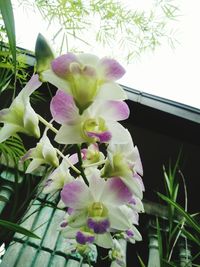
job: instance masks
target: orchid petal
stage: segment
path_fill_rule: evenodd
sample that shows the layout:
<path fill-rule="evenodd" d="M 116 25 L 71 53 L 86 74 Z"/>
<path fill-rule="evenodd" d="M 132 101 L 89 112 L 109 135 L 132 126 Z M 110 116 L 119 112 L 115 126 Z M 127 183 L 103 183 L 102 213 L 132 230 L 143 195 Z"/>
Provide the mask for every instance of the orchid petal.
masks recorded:
<path fill-rule="evenodd" d="M 77 144 L 85 142 L 85 141 L 82 137 L 80 133 L 81 133 L 81 126 L 80 124 L 77 124 L 73 125 L 62 125 L 57 134 L 55 138 L 55 141 L 61 144 Z"/>
<path fill-rule="evenodd" d="M 75 239 L 76 235 L 76 234 L 78 230 L 77 228 L 73 228 L 67 225 L 65 228 L 61 229 L 61 234 L 62 232 L 63 237 L 70 239 Z"/>
<path fill-rule="evenodd" d="M 135 179 L 135 180 L 138 184 L 142 191 L 144 192 L 145 190 L 144 184 L 142 178 L 140 177 L 141 176 L 136 173 L 133 174 L 133 179 Z"/>
<path fill-rule="evenodd" d="M 6 140 L 11 136 L 15 134 L 16 132 L 20 131 L 21 128 L 19 126 L 11 124 L 5 124 L 0 130 L 0 143 L 1 143 Z"/>
<path fill-rule="evenodd" d="M 29 97 L 41 84 L 41 83 L 38 79 L 38 75 L 33 75 L 26 85 L 21 91 L 17 97 L 14 100 L 9 108 L 1 110 L 0 113 L 0 121 L 4 122 L 4 126 L 1 130 L 1 136 L 0 141 L 4 141 L 12 135 L 17 132 L 23 132 L 29 135 L 32 135 L 38 138 L 40 134 L 37 115 L 33 109 L 32 108 L 29 102 Z"/>
<path fill-rule="evenodd" d="M 59 77 L 50 69 L 47 70 L 41 73 L 42 77 L 42 79 L 45 81 L 49 82 L 58 88 L 70 94 L 71 90 L 70 92 L 70 86 L 69 82 Z"/>
<path fill-rule="evenodd" d="M 105 80 L 116 80 L 120 79 L 125 73 L 125 70 L 116 60 L 108 58 L 102 58 L 99 63 L 98 68 L 99 66 L 101 73 L 102 71 L 102 75 Z"/>
<path fill-rule="evenodd" d="M 77 163 L 79 162 L 78 155 L 77 153 L 72 154 L 71 156 L 69 156 L 69 160 L 71 164 L 75 165 Z M 83 157 L 83 153 L 82 153 L 82 157 Z M 82 151 L 81 151 L 82 152 Z"/>
<path fill-rule="evenodd" d="M 119 230 L 123 231 L 129 229 L 131 226 L 131 224 L 129 220 L 130 219 L 125 216 L 126 214 L 118 207 L 112 206 L 109 210 L 109 215 L 108 213 L 110 223 L 110 227 L 113 229 Z"/>
<path fill-rule="evenodd" d="M 104 179 L 100 177 L 100 171 L 97 169 L 93 168 L 91 169 L 86 171 L 87 178 L 89 182 L 90 190 L 96 202 L 99 202 L 101 198 L 102 194 L 104 191 L 106 184 L 105 180 Z"/>
<path fill-rule="evenodd" d="M 40 158 L 36 159 L 38 158 L 34 159 L 30 162 L 30 163 L 27 169 L 26 168 L 26 173 L 31 173 L 40 166 L 40 165 L 45 163 L 45 160 L 43 159 L 38 159 Z"/>
<path fill-rule="evenodd" d="M 87 210 L 84 210 L 80 211 L 76 212 L 78 213 L 74 212 L 71 216 L 70 214 L 68 222 L 71 227 L 78 228 L 82 227 L 86 225 L 87 217 L 88 213 L 87 215 Z"/>
<path fill-rule="evenodd" d="M 144 198 L 143 197 L 143 194 L 140 186 L 136 180 L 137 179 L 135 179 L 130 175 L 131 176 L 127 175 L 126 177 L 121 177 L 121 178 L 123 181 L 132 192 L 140 199 Z"/>
<path fill-rule="evenodd" d="M 77 62 L 77 57 L 72 53 L 68 53 L 64 55 L 62 55 L 53 60 L 51 64 L 53 72 L 60 77 L 63 78 L 67 77 L 67 76 L 70 72 L 70 64 L 73 62 Z"/>
<path fill-rule="evenodd" d="M 66 206 L 64 202 L 63 203 L 62 199 L 60 199 L 57 205 L 58 208 L 61 209 L 67 208 L 66 207 Z"/>
<path fill-rule="evenodd" d="M 113 202 L 113 205 L 122 205 L 128 203 L 132 198 L 132 194 L 130 191 L 120 178 L 116 177 L 114 178 L 112 178 L 108 179 L 104 187 L 101 197 L 105 204 L 106 206 L 107 202 L 111 206 Z"/>
<path fill-rule="evenodd" d="M 132 230 L 134 234 L 133 238 L 137 241 L 141 241 L 142 239 L 142 237 L 140 233 L 134 225 L 132 225 L 131 230 Z"/>
<path fill-rule="evenodd" d="M 24 95 L 23 96 L 24 98 L 28 98 L 32 93 L 42 85 L 42 83 L 43 82 L 39 81 L 39 77 L 38 74 L 33 74 L 35 75 L 32 75 L 31 79 L 28 81 L 26 85 L 19 94 L 18 96 Z"/>
<path fill-rule="evenodd" d="M 131 231 L 133 235 L 131 236 L 127 236 L 127 240 L 131 243 L 134 244 L 136 240 L 137 241 L 141 241 L 142 239 L 142 237 L 140 233 L 134 225 L 131 226 L 131 227 L 127 232 Z"/>
<path fill-rule="evenodd" d="M 94 106 L 95 105 L 97 106 L 96 110 L 97 115 L 98 114 L 100 113 L 102 117 L 104 117 L 108 120 L 120 121 L 128 118 L 130 113 L 128 105 L 125 102 L 121 101 L 114 101 L 110 100 L 112 101 L 99 101 L 98 106 L 97 105 L 98 104 L 94 102 Z"/>
<path fill-rule="evenodd" d="M 41 137 L 40 136 L 40 130 L 38 125 L 39 121 L 39 120 L 37 115 L 31 106 L 29 102 L 27 102 L 24 108 L 24 115 L 23 119 L 25 131 L 27 132 L 27 134 L 34 136 L 37 138 Z"/>
<path fill-rule="evenodd" d="M 93 199 L 89 189 L 87 185 L 82 181 L 80 180 L 76 180 L 74 181 L 69 183 L 65 185 L 61 192 L 61 197 L 62 201 L 67 205 L 65 206 L 76 209 L 81 209 L 86 207 L 90 204 Z"/>
<path fill-rule="evenodd" d="M 127 96 L 125 92 L 122 88 L 122 87 L 118 85 L 113 82 L 108 82 L 103 84 L 102 84 L 96 97 L 96 99 L 107 100 L 123 100 L 127 99 Z"/>
<path fill-rule="evenodd" d="M 132 226 L 132 224 L 137 224 L 138 226 L 138 221 L 139 217 L 137 212 L 130 207 L 126 205 L 121 206 L 120 208 L 124 214 L 125 217 L 128 218 L 128 219 Z"/>
<path fill-rule="evenodd" d="M 49 138 L 45 135 L 43 135 L 42 144 L 43 142 L 42 152 L 43 158 L 44 156 L 45 161 L 52 165 L 56 167 L 57 166 L 59 165 L 59 161 L 57 157 L 56 149 L 54 148 L 50 142 Z"/>
<path fill-rule="evenodd" d="M 100 235 L 96 234 L 95 237 L 95 243 L 99 246 L 104 248 L 108 248 L 107 249 L 112 247 L 113 246 L 113 242 L 112 237 L 110 233 L 105 233 L 103 234 L 98 234 Z"/>
<path fill-rule="evenodd" d="M 96 56 L 92 54 L 86 53 L 81 53 L 83 54 L 79 54 L 77 57 L 79 61 L 83 66 L 85 65 L 96 66 L 99 60 L 100 59 Z"/>
<path fill-rule="evenodd" d="M 139 175 L 143 176 L 143 168 L 140 156 L 139 151 L 136 145 L 134 148 L 133 154 L 134 152 L 134 158 L 135 158 L 134 160 L 135 164 L 134 168 L 138 174 L 141 174 Z"/>
<path fill-rule="evenodd" d="M 120 123 L 116 122 L 109 121 L 105 124 L 107 125 L 108 129 L 111 133 L 112 135 L 111 142 L 117 144 L 121 144 L 126 143 L 127 133 L 128 132 L 127 129 L 124 128 Z"/>
<path fill-rule="evenodd" d="M 91 138 L 93 138 L 99 142 L 102 143 L 107 143 L 111 140 L 112 136 L 112 133 L 108 131 L 105 131 L 100 133 L 92 132 L 87 132 L 87 136 Z"/>
<path fill-rule="evenodd" d="M 128 206 L 137 212 L 144 212 L 144 207 L 142 202 L 138 197 L 134 196 L 132 200 L 129 202 Z"/>
<path fill-rule="evenodd" d="M 56 94 L 52 99 L 50 104 L 50 108 L 53 119 L 57 122 L 61 124 L 66 123 L 72 124 L 77 118 L 79 118 L 78 109 L 75 104 L 72 96 L 71 96 L 60 90 L 58 90 Z"/>
<path fill-rule="evenodd" d="M 65 159 L 63 159 L 62 163 L 49 175 L 46 181 L 43 191 L 44 194 L 51 193 L 63 188 L 64 185 L 74 180 L 74 177 L 70 174 L 69 169 L 68 171 L 69 166 Z"/>

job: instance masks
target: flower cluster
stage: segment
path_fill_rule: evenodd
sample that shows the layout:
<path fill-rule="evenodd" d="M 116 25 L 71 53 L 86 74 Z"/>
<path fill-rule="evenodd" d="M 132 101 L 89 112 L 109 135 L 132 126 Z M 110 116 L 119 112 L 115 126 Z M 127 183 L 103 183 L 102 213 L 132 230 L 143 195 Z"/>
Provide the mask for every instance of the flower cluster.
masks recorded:
<path fill-rule="evenodd" d="M 60 225 L 60 230 L 63 234 L 74 246 L 76 251 L 83 254 L 90 250 L 91 246 L 97 245 L 101 247 L 109 249 L 109 258 L 120 266 L 125 266 L 125 257 L 119 241 L 124 240 L 134 243 L 141 240 L 141 236 L 135 226 L 138 222 L 138 213 L 143 211 L 142 199 L 144 188 L 142 180 L 143 170 L 138 149 L 133 143 L 130 133 L 118 122 L 129 118 L 129 106 L 124 102 L 127 93 L 115 82 L 124 75 L 125 70 L 116 60 L 108 58 L 100 59 L 92 54 L 84 54 L 76 55 L 68 53 L 52 60 L 46 69 L 39 74 L 34 74 L 30 80 L 15 99 L 9 108 L 0 111 L 0 120 L 4 125 L 0 131 L 0 142 L 2 142 L 18 131 L 39 138 L 40 134 L 39 121 L 45 124 L 46 128 L 41 138 L 34 148 L 28 151 L 21 160 L 32 159 L 26 172 L 32 172 L 44 163 L 50 166 L 51 173 L 45 179 L 43 193 L 47 194 L 59 191 L 61 199 L 58 206 L 66 210 L 66 215 Z M 58 88 L 50 103 L 50 109 L 52 116 L 51 122 L 47 122 L 43 117 L 35 112 L 30 103 L 30 95 L 42 84 L 41 80 L 52 84 Z M 72 144 L 76 149 L 76 153 L 66 155 L 53 145 L 47 135 L 51 129 L 55 135 L 54 141 L 62 148 Z M 60 127 L 56 130 L 55 125 Z"/>

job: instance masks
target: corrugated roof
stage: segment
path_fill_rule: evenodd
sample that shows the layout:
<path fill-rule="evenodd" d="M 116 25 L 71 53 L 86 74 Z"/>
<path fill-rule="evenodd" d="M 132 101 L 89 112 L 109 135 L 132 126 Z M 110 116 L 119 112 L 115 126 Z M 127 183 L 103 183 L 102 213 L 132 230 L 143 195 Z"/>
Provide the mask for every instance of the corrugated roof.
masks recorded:
<path fill-rule="evenodd" d="M 146 93 L 129 87 L 121 85 L 126 92 L 127 92 L 128 98 L 128 99 L 140 104 L 162 111 L 194 122 L 199 124 L 200 122 L 200 109 L 195 108 L 178 102 L 167 99 L 157 96 Z"/>

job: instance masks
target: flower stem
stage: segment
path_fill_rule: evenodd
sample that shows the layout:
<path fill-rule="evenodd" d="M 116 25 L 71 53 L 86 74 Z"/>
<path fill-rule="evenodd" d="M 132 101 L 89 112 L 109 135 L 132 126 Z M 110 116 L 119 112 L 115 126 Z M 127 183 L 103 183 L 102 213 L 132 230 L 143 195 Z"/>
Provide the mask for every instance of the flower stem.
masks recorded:
<path fill-rule="evenodd" d="M 77 152 L 79 161 L 81 168 L 81 175 L 83 179 L 87 186 L 88 185 L 89 187 L 89 183 L 83 169 L 83 165 L 82 167 L 83 164 L 81 152 L 81 148 L 80 145 L 77 145 Z"/>
<path fill-rule="evenodd" d="M 83 168 L 93 167 L 94 166 L 98 166 L 103 164 L 107 161 L 105 160 L 100 161 L 95 163 L 92 163 L 87 165 L 86 163 L 86 165 L 82 165 Z"/>
<path fill-rule="evenodd" d="M 38 115 L 38 119 L 47 127 L 51 130 L 56 134 L 58 133 L 58 131 L 55 127 L 54 128 L 52 124 L 47 121 L 41 116 L 38 114 L 36 115 Z"/>
<path fill-rule="evenodd" d="M 76 173 L 81 174 L 81 171 L 76 168 L 70 161 L 67 157 L 68 156 L 63 155 L 63 154 L 60 150 L 56 149 L 57 152 L 62 158 L 66 160 L 66 161 L 70 166 Z"/>

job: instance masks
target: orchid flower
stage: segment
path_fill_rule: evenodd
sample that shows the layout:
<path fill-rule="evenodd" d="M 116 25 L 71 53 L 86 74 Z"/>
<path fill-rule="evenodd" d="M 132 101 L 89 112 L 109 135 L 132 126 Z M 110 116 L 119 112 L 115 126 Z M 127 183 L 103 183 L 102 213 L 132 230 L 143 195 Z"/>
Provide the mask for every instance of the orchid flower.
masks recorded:
<path fill-rule="evenodd" d="M 72 97 L 69 95 L 59 90 L 58 90 L 56 94 L 52 99 L 50 108 L 54 120 L 62 125 L 57 134 L 55 139 L 58 143 L 65 144 L 96 143 L 94 142 L 106 143 L 111 140 L 116 143 L 122 143 L 126 142 L 127 131 L 122 125 L 117 122 L 118 121 L 126 119 L 129 115 L 129 109 L 126 103 L 122 101 L 101 101 L 95 102 L 86 110 L 80 115 Z"/>
<path fill-rule="evenodd" d="M 74 177 L 70 174 L 69 169 L 70 166 L 69 165 L 64 158 L 59 166 L 47 177 L 44 187 L 43 192 L 44 194 L 53 193 L 64 187 L 64 185 L 74 180 Z"/>
<path fill-rule="evenodd" d="M 89 164 L 88 165 L 97 163 L 103 161 L 105 158 L 104 154 L 101 151 L 100 153 L 99 147 L 97 143 L 95 143 L 90 145 L 89 145 L 87 149 L 82 149 L 81 151 L 83 155 L 83 159 L 84 165 L 85 165 Z"/>
<path fill-rule="evenodd" d="M 134 147 L 130 134 L 127 130 L 126 143 L 122 144 L 118 144 L 111 142 L 108 147 L 107 150 L 108 157 L 104 167 L 102 171 L 102 177 L 120 177 L 123 181 L 137 197 L 142 198 L 142 191 L 144 191 L 144 187 L 140 175 L 143 175 L 143 170 L 139 152 L 136 146 Z"/>
<path fill-rule="evenodd" d="M 95 234 L 94 242 L 98 245 L 107 248 L 112 246 L 112 240 L 110 232 L 114 229 L 116 230 L 125 231 L 131 227 L 131 223 L 127 217 L 126 219 L 126 214 L 123 210 L 122 206 L 130 201 L 132 197 L 132 194 L 122 181 L 117 178 L 111 178 L 106 181 L 100 177 L 100 171 L 94 168 L 94 171 L 87 175 L 89 183 L 89 188 L 81 179 L 77 179 L 74 181 L 65 185 L 61 192 L 61 198 L 65 205 L 73 210 L 69 216 L 67 222 L 70 227 L 74 228 L 87 227 L 89 231 Z M 77 229 L 75 229 L 75 230 L 77 234 Z"/>
<path fill-rule="evenodd" d="M 123 76 L 125 72 L 124 68 L 114 59 L 106 58 L 101 59 L 91 54 L 81 54 L 76 56 L 72 53 L 67 53 L 67 54 L 60 56 L 52 61 L 51 65 L 51 69 L 46 70 L 42 74 L 43 80 L 51 83 L 64 91 L 74 97 L 75 102 L 81 113 L 93 103 L 94 99 L 113 100 L 123 100 L 127 98 L 125 93 L 121 87 L 114 82 Z"/>
<path fill-rule="evenodd" d="M 92 261 L 96 261 L 97 254 L 97 250 L 95 245 L 90 243 L 89 243 L 82 245 L 77 243 L 75 239 L 66 239 L 66 247 L 65 251 L 68 255 L 78 257 L 82 256 L 83 257 L 91 262 Z"/>
<path fill-rule="evenodd" d="M 3 142 L 11 136 L 18 132 L 21 132 L 34 137 L 39 138 L 40 132 L 38 125 L 39 120 L 37 115 L 33 109 L 30 104 L 30 96 L 36 89 L 40 87 L 41 83 L 38 79 L 38 75 L 33 75 L 29 81 L 14 100 L 9 108 L 3 109 L 0 112 L 0 122 L 3 122 L 4 124 L 0 131 L 0 142 Z"/>
<path fill-rule="evenodd" d="M 45 131 L 42 137 L 35 147 L 28 150 L 26 154 L 22 157 L 22 161 L 24 161 L 28 159 L 32 159 L 32 160 L 28 167 L 26 171 L 26 173 L 30 173 L 32 172 L 41 165 L 44 164 L 48 164 L 52 166 L 56 167 L 59 165 L 59 161 L 58 159 L 56 150 L 52 145 L 49 139 L 46 134 L 46 132 Z"/>
<path fill-rule="evenodd" d="M 137 229 L 133 224 L 130 229 L 126 230 L 123 234 L 123 238 L 127 241 L 133 244 L 137 241 L 141 241 L 142 240 L 142 236 L 141 235 Z"/>
<path fill-rule="evenodd" d="M 124 254 L 125 254 L 121 246 L 121 245 L 117 239 L 113 239 L 113 246 L 111 250 L 110 250 L 108 254 L 110 259 L 111 259 L 113 263 L 114 262 L 116 267 L 120 266 L 121 267 L 125 267 L 126 265 L 126 259 Z"/>

